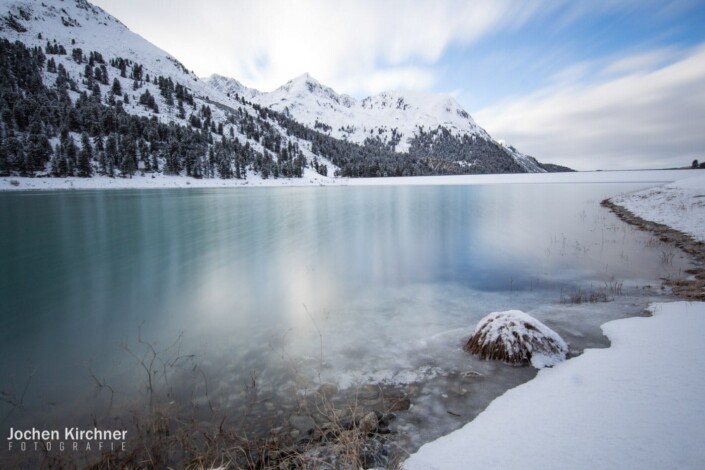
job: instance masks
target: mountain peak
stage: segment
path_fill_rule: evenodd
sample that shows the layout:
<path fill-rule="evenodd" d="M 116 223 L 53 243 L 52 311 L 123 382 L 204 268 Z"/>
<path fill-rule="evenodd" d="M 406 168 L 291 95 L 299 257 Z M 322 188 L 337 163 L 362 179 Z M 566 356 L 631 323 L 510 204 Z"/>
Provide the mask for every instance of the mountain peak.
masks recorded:
<path fill-rule="evenodd" d="M 273 92 L 263 94 L 262 99 L 264 104 L 268 106 L 278 103 L 283 106 L 294 105 L 298 105 L 311 106 L 314 102 L 320 105 L 323 103 L 328 103 L 323 105 L 328 108 L 339 106 L 345 108 L 349 108 L 355 105 L 355 100 L 351 97 L 347 95 L 340 95 L 331 88 L 320 83 L 308 73 L 304 73 L 291 80 Z"/>
<path fill-rule="evenodd" d="M 321 84 L 307 72 L 306 72 L 289 81 L 292 82 L 311 82 L 317 84 Z"/>
<path fill-rule="evenodd" d="M 207 77 L 201 79 L 204 81 L 212 84 L 215 83 L 223 83 L 235 88 L 245 89 L 246 88 L 242 83 L 237 80 L 233 78 L 214 73 Z"/>
<path fill-rule="evenodd" d="M 291 92 L 293 90 L 299 91 L 300 90 L 305 92 L 314 93 L 318 90 L 326 88 L 319 82 L 315 79 L 307 72 L 306 72 L 290 80 L 279 89 L 287 92 Z"/>

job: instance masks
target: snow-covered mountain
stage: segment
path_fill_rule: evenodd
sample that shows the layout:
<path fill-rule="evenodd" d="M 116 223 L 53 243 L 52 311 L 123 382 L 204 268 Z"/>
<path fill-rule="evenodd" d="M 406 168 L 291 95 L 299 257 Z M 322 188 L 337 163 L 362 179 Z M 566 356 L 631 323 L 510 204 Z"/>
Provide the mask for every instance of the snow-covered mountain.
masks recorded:
<path fill-rule="evenodd" d="M 261 93 L 256 90 L 252 89 L 245 86 L 237 80 L 233 78 L 222 76 L 217 74 L 213 74 L 205 80 L 213 89 L 226 95 L 230 99 L 234 99 L 236 95 L 251 101 L 258 95 Z"/>
<path fill-rule="evenodd" d="M 84 64 L 71 59 L 72 49 L 80 49 L 85 55 L 90 51 L 100 52 L 105 59 L 124 58 L 141 65 L 143 76 L 170 78 L 190 90 L 199 101 L 216 101 L 226 103 L 232 101 L 186 68 L 179 60 L 132 31 L 109 13 L 85 0 L 0 0 L 0 35 L 13 41 L 18 40 L 29 46 L 37 46 L 43 48 L 48 44 L 64 45 L 67 52 L 61 63 L 76 79 L 84 75 Z M 174 109 L 165 106 L 156 116 L 163 121 L 179 120 Z M 124 83 L 122 89 L 131 90 L 133 82 L 131 78 L 118 75 L 117 79 Z M 138 114 L 141 109 L 134 102 L 132 107 L 128 102 L 128 109 Z"/>
<path fill-rule="evenodd" d="M 291 136 L 273 119 L 263 116 L 250 104 L 239 102 L 206 83 L 185 67 L 179 60 L 128 29 L 125 25 L 102 9 L 84 0 L 0 0 L 0 38 L 20 42 L 29 48 L 35 48 L 44 54 L 47 64 L 42 74 L 44 84 L 49 90 L 57 87 L 57 69 L 63 69 L 69 81 L 68 95 L 75 106 L 82 94 L 99 97 L 102 104 L 134 116 L 146 117 L 165 124 L 174 123 L 196 132 L 201 132 L 204 154 L 197 157 L 196 165 L 215 166 L 207 152 L 214 141 L 220 141 L 225 136 L 247 148 L 247 155 L 229 146 L 224 158 L 230 160 L 232 174 L 262 176 L 262 163 L 268 176 L 277 176 L 279 169 L 268 168 L 279 163 L 280 149 L 286 147 L 288 161 L 293 145 L 297 156 L 307 159 L 302 171 L 295 171 L 293 175 L 317 178 L 319 171 L 308 163 L 314 160 L 333 172 L 338 168 L 324 157 L 312 154 L 310 142 Z M 230 173 L 223 167 L 208 170 L 204 175 L 221 176 Z M 162 145 L 154 159 L 164 162 L 168 156 Z M 70 133 L 79 146 L 80 130 Z M 56 145 L 58 136 L 48 134 L 52 147 Z M 238 168 L 238 152 L 242 158 L 242 168 Z M 145 93 L 149 93 L 150 104 L 146 105 Z M 52 167 L 48 165 L 45 173 L 52 174 Z M 0 140 L 5 130 L 0 127 Z M 193 174 L 182 169 L 180 174 Z M 44 123 L 45 130 L 53 128 Z"/>
<path fill-rule="evenodd" d="M 369 138 L 377 139 L 390 144 L 396 152 L 408 152 L 413 137 L 418 136 L 420 128 L 429 131 L 442 127 L 455 136 L 471 136 L 496 143 L 527 172 L 542 172 L 546 171 L 537 161 L 509 146 L 496 142 L 459 104 L 452 96 L 445 94 L 436 94 L 417 92 L 385 92 L 360 100 L 344 94 L 338 94 L 331 88 L 323 85 L 308 74 L 302 74 L 272 92 L 262 92 L 246 87 L 236 80 L 218 75 L 213 75 L 205 80 L 214 88 L 231 96 L 241 96 L 248 100 L 289 115 L 302 124 L 325 132 L 334 137 L 362 144 Z"/>
<path fill-rule="evenodd" d="M 84 52 L 95 51 L 99 52 L 107 59 L 122 57 L 143 65 L 145 75 L 170 77 L 177 82 L 204 96 L 213 93 L 211 88 L 175 58 L 132 31 L 117 19 L 98 7 L 85 0 L 0 0 L 0 34 L 11 40 L 18 40 L 29 46 L 38 46 L 44 48 L 47 43 L 64 45 L 68 52 L 64 66 L 83 74 L 83 67 L 70 59 L 72 49 L 80 49 Z"/>
<path fill-rule="evenodd" d="M 215 75 L 203 81 L 174 57 L 133 32 L 112 15 L 84 0 L 0 0 L 0 39 L 10 41 L 0 45 L 7 57 L 0 57 L 4 67 L 13 68 L 1 90 L 0 112 L 14 119 L 0 121 L 0 175 L 41 176 L 132 176 L 135 172 L 172 174 L 199 178 L 304 177 L 314 182 L 325 176 L 412 176 L 443 174 L 543 172 L 550 168 L 493 140 L 451 96 L 416 93 L 384 93 L 362 100 L 338 93 L 305 74 L 266 94 L 249 88 L 234 79 Z M 17 78 L 26 71 L 39 78 L 33 83 Z M 45 113 L 60 101 L 59 114 Z M 23 50 L 16 48 L 15 41 L 22 43 Z M 31 85 L 41 80 L 41 88 Z"/>

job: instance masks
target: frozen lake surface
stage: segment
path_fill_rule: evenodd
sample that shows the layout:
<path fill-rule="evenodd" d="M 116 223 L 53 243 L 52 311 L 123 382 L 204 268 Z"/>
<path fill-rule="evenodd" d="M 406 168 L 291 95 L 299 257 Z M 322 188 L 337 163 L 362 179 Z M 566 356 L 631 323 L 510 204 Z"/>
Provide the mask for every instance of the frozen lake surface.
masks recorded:
<path fill-rule="evenodd" d="M 10 425 L 22 419 L 64 422 L 67 415 L 107 413 L 105 391 L 95 383 L 110 384 L 116 405 L 144 397 L 144 374 L 135 358 L 149 353 L 137 336 L 153 345 L 169 363 L 170 387 L 177 399 L 203 405 L 205 396 L 224 409 L 239 407 L 255 379 L 258 393 L 277 402 L 327 382 L 343 389 L 379 383 L 401 388 L 411 397 L 412 409 L 400 415 L 396 425 L 410 449 L 462 425 L 504 390 L 532 377 L 535 371 L 475 360 L 460 349 L 479 319 L 493 311 L 519 309 L 536 316 L 564 337 L 574 350 L 608 345 L 598 326 L 608 320 L 638 314 L 659 292 L 661 277 L 681 276 L 685 263 L 677 253 L 622 223 L 599 205 L 602 199 L 672 180 L 677 172 L 624 172 L 600 182 L 538 177 L 492 184 L 411 184 L 350 187 L 138 189 L 0 193 L 0 310 L 0 390 L 18 397 L 27 386 L 22 409 L 6 419 Z M 575 305 L 569 297 L 604 290 L 611 302 Z M 9 405 L 0 403 L 3 417 Z"/>

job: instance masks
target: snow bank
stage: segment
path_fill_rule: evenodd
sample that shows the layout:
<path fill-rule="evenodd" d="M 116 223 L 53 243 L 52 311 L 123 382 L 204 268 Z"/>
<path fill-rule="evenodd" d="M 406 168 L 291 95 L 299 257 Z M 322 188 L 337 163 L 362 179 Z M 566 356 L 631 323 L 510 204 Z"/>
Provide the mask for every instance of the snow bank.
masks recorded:
<path fill-rule="evenodd" d="M 690 170 L 689 178 L 683 179 L 667 185 L 612 198 L 612 202 L 624 207 L 636 215 L 646 220 L 667 225 L 675 229 L 693 236 L 696 240 L 705 241 L 705 171 Z M 692 176 L 695 172 L 698 176 Z"/>
<path fill-rule="evenodd" d="M 550 367 L 564 360 L 568 352 L 568 347 L 564 340 L 554 331 L 533 317 L 519 310 L 512 310 L 501 312 L 494 312 L 481 319 L 472 335 L 465 346 L 465 350 L 479 356 L 483 359 L 493 359 L 502 360 L 511 364 L 523 364 L 530 362 L 536 368 Z"/>
<path fill-rule="evenodd" d="M 356 178 L 346 179 L 344 184 L 359 186 L 384 185 L 471 185 L 494 184 L 561 184 L 622 183 L 650 183 L 659 184 L 668 183 L 685 178 L 692 174 L 692 170 L 649 170 L 645 171 L 607 171 L 556 173 L 539 173 L 467 175 L 403 177 L 379 178 Z"/>
<path fill-rule="evenodd" d="M 132 189 L 197 188 L 248 187 L 301 186 L 314 186 L 336 184 L 336 179 L 322 176 L 307 168 L 302 178 L 275 178 L 264 179 L 257 175 L 248 175 L 247 179 L 194 178 L 183 176 L 156 174 L 136 175 L 131 178 L 113 178 L 102 176 L 96 176 L 89 178 L 69 177 L 57 178 L 53 177 L 39 178 L 15 177 L 0 177 L 0 191 L 21 190 L 78 190 L 101 189 Z"/>
<path fill-rule="evenodd" d="M 586 350 L 583 355 L 539 372 L 536 379 L 513 389 L 498 398 L 476 419 L 459 430 L 423 446 L 405 462 L 405 469 L 532 468 L 550 469 L 649 468 L 705 468 L 705 365 L 705 342 L 701 339 L 705 328 L 705 303 L 678 302 L 652 305 L 653 318 L 638 317 L 608 322 L 601 327 L 612 342 L 611 348 Z"/>
<path fill-rule="evenodd" d="M 591 172 L 552 173 L 438 176 L 371 178 L 346 178 L 324 177 L 309 168 L 305 168 L 304 178 L 295 178 L 263 179 L 256 175 L 248 175 L 247 180 L 197 179 L 181 176 L 157 174 L 127 178 L 112 178 L 95 176 L 91 178 L 42 178 L 0 177 L 0 191 L 11 190 L 105 189 L 172 188 L 204 187 L 277 186 L 327 186 L 331 185 L 348 186 L 429 185 L 474 185 L 497 184 L 550 184 L 629 183 L 669 183 L 691 174 L 691 170 L 616 171 Z"/>

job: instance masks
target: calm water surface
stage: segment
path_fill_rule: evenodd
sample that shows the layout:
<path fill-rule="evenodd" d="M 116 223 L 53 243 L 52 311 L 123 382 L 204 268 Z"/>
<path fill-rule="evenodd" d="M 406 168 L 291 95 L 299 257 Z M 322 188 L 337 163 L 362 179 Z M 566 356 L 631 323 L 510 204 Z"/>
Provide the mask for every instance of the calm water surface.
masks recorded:
<path fill-rule="evenodd" d="M 429 384 L 427 397 L 419 396 L 415 413 L 443 415 L 435 421 L 431 418 L 422 440 L 454 426 L 445 410 L 464 406 L 462 401 L 444 404 L 438 378 L 472 369 L 491 375 L 496 366 L 471 359 L 459 349 L 479 318 L 494 310 L 519 308 L 538 316 L 562 333 L 576 349 L 605 344 L 597 326 L 604 321 L 640 311 L 647 285 L 658 286 L 658 277 L 678 274 L 684 265 L 678 258 L 664 263 L 662 251 L 646 234 L 635 232 L 598 206 L 603 198 L 650 185 L 629 184 L 442 186 L 85 191 L 0 194 L 0 390 L 15 397 L 23 396 L 23 406 L 34 419 L 49 410 L 60 415 L 96 392 L 96 380 L 111 384 L 119 397 L 129 397 L 144 384 L 134 355 L 145 357 L 137 337 L 165 349 L 183 333 L 177 347 L 164 353 L 164 357 L 186 357 L 209 374 L 210 394 L 233 402 L 254 373 L 261 388 L 276 393 L 301 386 L 293 376 L 348 387 L 366 383 Z M 578 289 L 599 289 L 612 280 L 624 281 L 624 295 L 607 304 L 582 306 L 560 303 L 561 298 Z M 0 413 L 7 414 L 8 405 L 0 402 Z"/>

